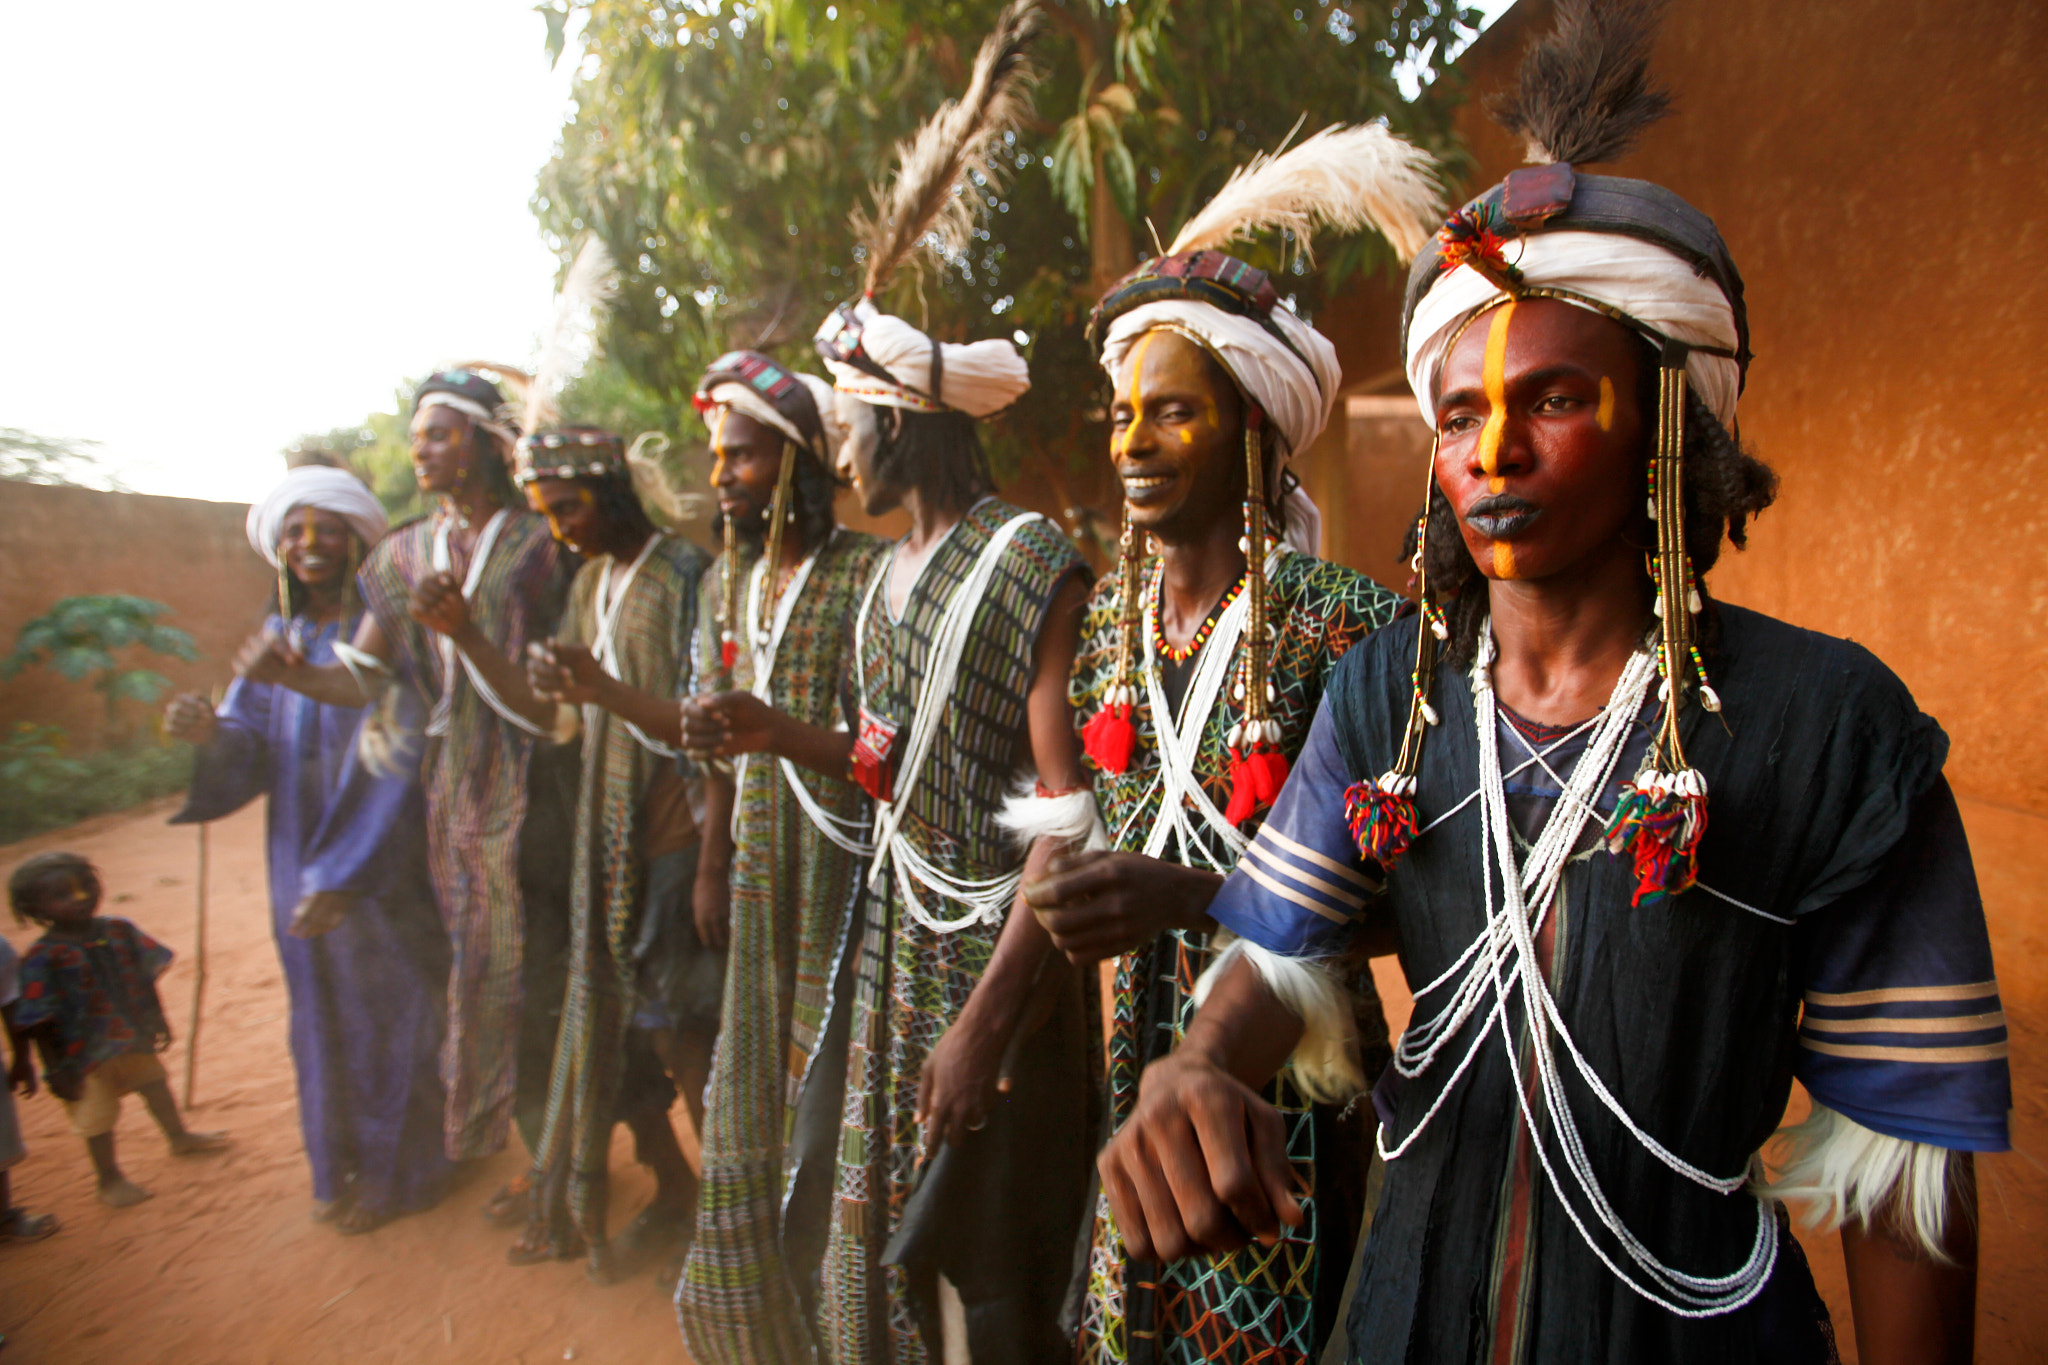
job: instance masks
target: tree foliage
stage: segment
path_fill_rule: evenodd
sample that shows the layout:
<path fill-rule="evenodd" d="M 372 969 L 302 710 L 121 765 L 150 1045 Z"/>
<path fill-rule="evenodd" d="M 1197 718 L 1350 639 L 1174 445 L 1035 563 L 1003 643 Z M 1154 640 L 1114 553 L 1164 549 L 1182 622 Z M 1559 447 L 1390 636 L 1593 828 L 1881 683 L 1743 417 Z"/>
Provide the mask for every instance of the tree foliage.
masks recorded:
<path fill-rule="evenodd" d="M 128 492 L 126 484 L 104 465 L 97 452 L 97 442 L 43 437 L 17 428 L 0 428 L 0 480 Z"/>
<path fill-rule="evenodd" d="M 620 289 L 604 342 L 619 370 L 661 403 L 680 404 L 704 366 L 729 346 L 759 346 L 812 369 L 808 338 L 824 313 L 856 292 L 859 273 L 846 213 L 890 172 L 895 148 L 943 99 L 957 93 L 1000 0 L 851 0 L 835 6 L 786 0 L 571 0 L 541 6 L 556 55 L 579 17 L 582 49 L 573 116 L 540 183 L 535 212 L 562 251 L 584 230 L 599 234 L 620 264 Z M 1036 120 L 1006 148 L 1015 175 L 991 200 L 986 230 L 965 257 L 901 276 L 882 304 L 955 341 L 1015 332 L 1030 357 L 1035 387 L 990 433 L 999 471 L 1013 476 L 1027 459 L 1064 494 L 1073 474 L 1098 462 L 1103 385 L 1081 338 L 1087 312 L 1102 290 L 1136 262 L 1150 222 L 1164 238 L 1254 152 L 1277 148 L 1295 128 L 1380 118 L 1439 152 L 1448 149 L 1449 82 L 1435 82 L 1413 103 L 1400 96 L 1396 68 L 1451 50 L 1471 26 L 1453 0 L 1223 0 L 1201 5 L 1158 0 L 1047 0 Z M 1309 314 L 1351 275 L 1388 264 L 1377 239 L 1319 242 L 1316 272 L 1283 242 L 1246 249 L 1259 263 L 1282 272 Z"/>
<path fill-rule="evenodd" d="M 171 610 L 161 603 L 129 595 L 82 595 L 61 599 L 46 613 L 25 624 L 11 652 L 0 663 L 0 679 L 11 679 L 30 666 L 46 666 L 72 682 L 92 678 L 92 687 L 103 695 L 110 730 L 119 726 L 119 705 L 124 699 L 152 706 L 170 684 L 165 676 L 145 667 L 125 665 L 119 655 L 133 648 L 187 661 L 198 657 L 193 640 L 185 631 L 159 622 Z"/>

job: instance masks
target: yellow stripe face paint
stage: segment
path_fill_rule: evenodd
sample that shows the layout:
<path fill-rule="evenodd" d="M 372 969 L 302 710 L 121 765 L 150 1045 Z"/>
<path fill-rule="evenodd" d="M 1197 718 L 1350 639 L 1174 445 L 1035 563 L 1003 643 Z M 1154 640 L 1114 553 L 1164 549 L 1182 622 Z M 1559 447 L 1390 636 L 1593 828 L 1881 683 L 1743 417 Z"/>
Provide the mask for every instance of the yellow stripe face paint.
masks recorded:
<path fill-rule="evenodd" d="M 1131 388 L 1130 399 L 1132 410 L 1131 418 L 1121 435 L 1112 439 L 1112 458 L 1120 458 L 1126 454 L 1133 436 L 1144 419 L 1144 397 L 1142 387 L 1142 374 L 1145 355 L 1152 342 L 1161 333 L 1157 329 L 1147 332 L 1140 338 L 1133 352 L 1129 371 Z"/>
<path fill-rule="evenodd" d="M 1503 491 L 1504 481 L 1498 476 L 1498 458 L 1507 416 L 1507 403 L 1505 391 L 1505 358 L 1510 322 L 1518 304 L 1511 301 L 1495 310 L 1490 322 L 1483 362 L 1482 382 L 1489 409 L 1479 436 L 1478 456 L 1482 467 L 1489 476 L 1489 491 L 1495 493 Z"/>
<path fill-rule="evenodd" d="M 1599 399 L 1596 414 L 1596 421 L 1601 431 L 1606 432 L 1612 429 L 1614 410 L 1614 387 L 1610 377 L 1604 375 L 1600 377 Z"/>
<path fill-rule="evenodd" d="M 1492 556 L 1495 578 L 1510 580 L 1519 577 L 1511 542 L 1496 540 L 1492 546 Z"/>

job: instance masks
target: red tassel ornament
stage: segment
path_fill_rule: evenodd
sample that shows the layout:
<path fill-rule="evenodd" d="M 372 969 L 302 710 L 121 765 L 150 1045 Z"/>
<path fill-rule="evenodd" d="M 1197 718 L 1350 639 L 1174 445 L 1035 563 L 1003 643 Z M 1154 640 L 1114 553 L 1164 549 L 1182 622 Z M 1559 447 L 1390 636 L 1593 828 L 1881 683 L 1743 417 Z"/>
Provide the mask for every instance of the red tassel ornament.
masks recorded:
<path fill-rule="evenodd" d="M 1416 779 L 1392 770 L 1375 782 L 1363 781 L 1352 784 L 1345 792 L 1346 817 L 1351 834 L 1363 857 L 1386 869 L 1393 867 L 1419 833 L 1414 798 Z"/>
<path fill-rule="evenodd" d="M 1225 812 L 1225 819 L 1233 825 L 1241 825 L 1259 810 L 1270 807 L 1277 798 L 1289 772 L 1289 761 L 1276 744 L 1281 735 L 1279 722 L 1271 720 L 1250 720 L 1233 727 L 1227 739 L 1230 763 L 1231 794 Z"/>
<path fill-rule="evenodd" d="M 730 673 L 735 667 L 737 660 L 737 646 L 735 640 L 728 635 L 721 639 L 720 648 L 720 658 L 723 669 Z"/>
<path fill-rule="evenodd" d="M 1626 850 L 1632 861 L 1636 882 L 1631 906 L 1656 908 L 1693 887 L 1696 881 L 1697 849 L 1707 823 L 1707 791 L 1703 775 L 1694 768 L 1671 774 L 1647 771 L 1639 782 L 1624 785 L 1605 839 L 1609 851 L 1619 854 Z"/>
<path fill-rule="evenodd" d="M 1132 689 L 1125 685 L 1112 685 L 1103 706 L 1082 728 L 1084 753 L 1104 772 L 1120 775 L 1128 770 L 1137 742 Z"/>

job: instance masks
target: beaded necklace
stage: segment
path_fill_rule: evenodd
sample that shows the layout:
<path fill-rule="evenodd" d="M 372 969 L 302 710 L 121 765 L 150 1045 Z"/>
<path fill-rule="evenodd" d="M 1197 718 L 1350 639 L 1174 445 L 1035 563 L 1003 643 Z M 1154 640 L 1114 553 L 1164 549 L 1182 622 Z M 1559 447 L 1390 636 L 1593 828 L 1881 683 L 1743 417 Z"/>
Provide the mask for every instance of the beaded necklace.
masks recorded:
<path fill-rule="evenodd" d="M 1200 653 L 1222 615 L 1244 591 L 1249 578 L 1248 569 L 1208 614 L 1184 648 L 1174 648 L 1167 642 L 1163 628 L 1163 612 L 1161 602 L 1161 586 L 1163 579 L 1163 561 L 1156 564 L 1147 593 L 1147 612 L 1154 649 L 1159 659 L 1176 664 L 1185 663 Z"/>

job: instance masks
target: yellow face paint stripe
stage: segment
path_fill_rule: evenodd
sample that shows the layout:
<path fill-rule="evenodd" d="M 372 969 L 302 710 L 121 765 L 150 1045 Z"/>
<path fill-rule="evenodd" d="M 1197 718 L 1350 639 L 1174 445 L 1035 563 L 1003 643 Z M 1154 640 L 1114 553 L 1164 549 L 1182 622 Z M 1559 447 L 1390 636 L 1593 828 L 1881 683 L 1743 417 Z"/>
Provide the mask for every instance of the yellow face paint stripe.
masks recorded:
<path fill-rule="evenodd" d="M 1483 363 L 1482 380 L 1489 407 L 1488 415 L 1480 433 L 1478 454 L 1481 465 L 1489 477 L 1489 491 L 1497 493 L 1503 490 L 1504 482 L 1498 475 L 1498 455 L 1504 432 L 1507 409 L 1505 389 L 1505 356 L 1510 323 L 1517 304 L 1511 300 L 1494 311 L 1489 327 Z"/>
<path fill-rule="evenodd" d="M 1510 580 L 1518 578 L 1518 571 L 1515 561 L 1512 544 L 1506 541 L 1494 541 L 1492 548 L 1492 557 L 1496 578 Z"/>
<path fill-rule="evenodd" d="M 1612 430 L 1614 410 L 1614 387 L 1610 377 L 1603 375 L 1600 380 L 1599 399 L 1596 415 L 1597 425 L 1603 432 Z"/>
<path fill-rule="evenodd" d="M 1138 341 L 1133 353 L 1129 372 L 1130 376 L 1132 413 L 1130 421 L 1121 436 L 1112 440 L 1112 458 L 1119 458 L 1126 454 L 1130 443 L 1139 425 L 1144 419 L 1144 401 L 1142 389 L 1142 370 L 1145 354 L 1153 340 L 1160 334 L 1159 328 L 1145 333 Z"/>

